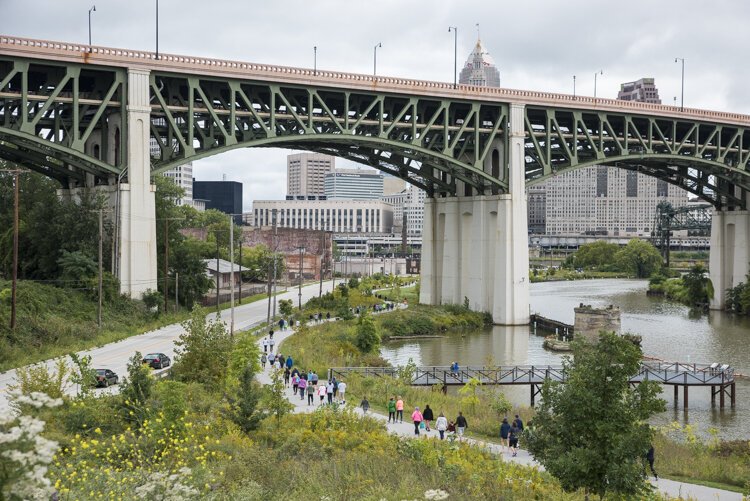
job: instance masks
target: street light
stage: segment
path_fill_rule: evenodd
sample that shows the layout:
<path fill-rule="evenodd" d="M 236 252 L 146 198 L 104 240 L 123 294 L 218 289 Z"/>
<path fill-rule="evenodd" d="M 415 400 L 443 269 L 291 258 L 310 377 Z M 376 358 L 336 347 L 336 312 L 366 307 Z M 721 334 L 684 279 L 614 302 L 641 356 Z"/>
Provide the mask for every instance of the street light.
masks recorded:
<path fill-rule="evenodd" d="M 302 297 L 303 263 L 305 248 L 304 246 L 299 246 L 298 249 L 300 251 L 299 264 L 299 277 L 298 300 L 298 307 L 301 312 L 302 308 Z"/>
<path fill-rule="evenodd" d="M 374 68 L 373 75 L 376 76 L 377 60 L 377 48 L 382 48 L 382 43 L 379 43 L 374 46 Z"/>
<path fill-rule="evenodd" d="M 156 57 L 155 57 L 158 61 L 159 57 L 159 0 L 156 0 Z"/>
<path fill-rule="evenodd" d="M 89 9 L 88 14 L 88 22 L 89 48 L 89 52 L 91 52 L 92 39 L 91 20 L 91 15 L 92 11 L 96 12 L 96 8 L 95 5 Z"/>
<path fill-rule="evenodd" d="M 681 102 L 680 111 L 684 111 L 684 75 L 685 59 L 683 58 L 675 58 L 675 62 L 676 64 L 679 60 L 681 63 Z"/>
<path fill-rule="evenodd" d="M 317 76 L 317 46 L 314 46 L 314 75 Z"/>
<path fill-rule="evenodd" d="M 596 98 L 597 94 L 597 76 L 599 75 L 603 75 L 603 70 L 598 71 L 600 72 L 595 72 L 594 75 L 594 98 Z"/>
<path fill-rule="evenodd" d="M 573 75 L 573 99 L 577 98 L 576 97 L 576 75 Z"/>
<path fill-rule="evenodd" d="M 454 31 L 454 88 L 457 88 L 457 27 L 450 26 L 449 29 L 449 33 Z"/>

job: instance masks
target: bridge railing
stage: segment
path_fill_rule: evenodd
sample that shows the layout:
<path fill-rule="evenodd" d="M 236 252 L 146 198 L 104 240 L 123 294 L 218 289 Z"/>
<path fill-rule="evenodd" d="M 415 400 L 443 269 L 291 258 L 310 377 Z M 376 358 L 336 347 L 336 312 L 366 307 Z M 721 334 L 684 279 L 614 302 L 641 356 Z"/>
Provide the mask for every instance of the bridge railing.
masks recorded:
<path fill-rule="evenodd" d="M 540 384 L 547 380 L 563 382 L 568 378 L 561 365 L 520 365 L 516 366 L 476 367 L 468 366 L 455 371 L 448 366 L 416 367 L 410 377 L 412 385 L 427 386 L 442 384 L 447 385 L 464 385 L 474 378 L 483 384 L 511 385 L 516 384 Z M 734 381 L 734 369 L 727 365 L 668 362 L 643 362 L 638 373 L 631 378 L 631 382 L 655 381 L 664 384 L 691 385 L 723 385 Z M 340 379 L 352 374 L 357 374 L 364 377 L 399 377 L 404 369 L 397 367 L 340 367 L 329 369 L 329 380 L 333 375 Z"/>
<path fill-rule="evenodd" d="M 86 54 L 118 58 L 135 62 L 141 61 L 159 65 L 179 67 L 186 64 L 196 68 L 209 68 L 224 69 L 233 73 L 249 71 L 290 76 L 294 79 L 327 83 L 331 80 L 398 87 L 405 91 L 420 92 L 433 92 L 437 89 L 442 93 L 464 96 L 468 94 L 481 98 L 485 96 L 494 99 L 525 102 L 534 101 L 538 104 L 558 104 L 570 107 L 589 107 L 622 111 L 634 110 L 681 117 L 729 121 L 745 125 L 750 124 L 750 116 L 741 114 L 689 108 L 679 109 L 675 106 L 584 96 L 515 89 L 484 87 L 461 84 L 455 86 L 451 83 L 310 69 L 251 63 L 201 57 L 184 56 L 126 49 L 7 36 L 0 35 L 0 49 L 4 46 L 26 47 L 34 49 L 46 49 L 88 58 Z M 97 59 L 91 59 L 88 63 L 95 63 Z"/>

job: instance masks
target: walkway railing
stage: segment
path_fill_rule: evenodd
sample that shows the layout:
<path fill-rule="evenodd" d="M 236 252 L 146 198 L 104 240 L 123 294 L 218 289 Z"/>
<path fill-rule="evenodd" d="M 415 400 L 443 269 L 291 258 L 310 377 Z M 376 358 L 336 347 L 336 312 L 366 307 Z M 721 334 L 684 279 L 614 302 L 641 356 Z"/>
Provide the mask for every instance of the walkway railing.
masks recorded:
<path fill-rule="evenodd" d="M 448 366 L 433 366 L 417 367 L 408 373 L 409 384 L 416 386 L 426 386 L 441 385 L 444 389 L 451 385 L 465 385 L 471 380 L 477 380 L 484 385 L 531 385 L 531 404 L 534 405 L 535 396 L 539 394 L 541 386 L 545 381 L 550 381 L 564 383 L 568 376 L 561 365 L 521 365 L 516 366 L 475 367 L 470 366 L 453 370 Z M 716 395 L 720 395 L 720 406 L 724 408 L 724 398 L 727 393 L 731 400 L 731 405 L 735 406 L 735 370 L 728 365 L 646 361 L 642 363 L 637 374 L 633 375 L 630 380 L 631 385 L 647 381 L 653 381 L 666 385 L 674 385 L 675 403 L 678 396 L 678 386 L 683 386 L 685 407 L 687 407 L 689 386 L 710 386 L 714 403 Z M 342 379 L 355 373 L 363 377 L 390 377 L 397 378 L 407 374 L 407 369 L 396 367 L 335 367 L 329 369 L 328 377 Z"/>

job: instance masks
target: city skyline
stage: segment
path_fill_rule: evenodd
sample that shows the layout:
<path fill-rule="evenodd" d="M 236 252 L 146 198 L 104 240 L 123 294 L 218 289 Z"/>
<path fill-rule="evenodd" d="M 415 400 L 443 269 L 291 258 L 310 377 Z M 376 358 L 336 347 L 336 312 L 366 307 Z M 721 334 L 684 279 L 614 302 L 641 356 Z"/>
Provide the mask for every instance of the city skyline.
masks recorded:
<path fill-rule="evenodd" d="M 750 5 L 722 2 L 724 7 L 692 1 L 679 3 L 679 12 L 670 3 L 656 4 L 636 0 L 614 14 L 607 5 L 584 1 L 497 5 L 478 2 L 383 2 L 344 10 L 340 1 L 295 2 L 291 10 L 311 21 L 294 27 L 293 36 L 277 36 L 286 29 L 290 5 L 271 4 L 239 5 L 222 0 L 211 4 L 217 13 L 231 8 L 234 15 L 210 36 L 190 37 L 184 33 L 205 32 L 204 4 L 188 0 L 177 3 L 161 2 L 159 51 L 312 68 L 315 45 L 318 68 L 372 74 L 373 44 L 383 42 L 378 51 L 378 74 L 449 82 L 453 80 L 454 34 L 448 32 L 448 26 L 458 26 L 458 69 L 475 46 L 478 34 L 500 69 L 504 87 L 572 94 L 575 74 L 577 95 L 593 95 L 594 73 L 604 70 L 598 77 L 597 96 L 615 98 L 621 84 L 645 77 L 655 78 L 665 105 L 681 99 L 680 64 L 674 58 L 685 58 L 685 106 L 745 113 L 750 113 L 743 86 L 748 70 L 729 61 L 741 60 L 743 40 L 750 38 L 741 23 L 750 15 Z M 285 187 L 285 158 L 292 150 L 237 150 L 193 163 L 196 180 L 228 179 L 244 183 L 243 208 L 248 209 L 253 198 L 283 198 Z M 1 34 L 84 43 L 88 41 L 87 14 L 91 4 L 76 0 L 62 3 L 45 0 L 30 0 L 26 2 L 5 2 L 0 29 Z M 101 3 L 92 17 L 92 40 L 93 44 L 154 51 L 154 1 L 135 0 L 126 4 Z M 477 33 L 476 21 L 506 19 L 499 30 L 484 22 Z M 353 26 L 357 28 L 346 43 L 341 43 L 341 30 Z M 340 167 L 350 168 L 356 165 L 342 161 Z"/>

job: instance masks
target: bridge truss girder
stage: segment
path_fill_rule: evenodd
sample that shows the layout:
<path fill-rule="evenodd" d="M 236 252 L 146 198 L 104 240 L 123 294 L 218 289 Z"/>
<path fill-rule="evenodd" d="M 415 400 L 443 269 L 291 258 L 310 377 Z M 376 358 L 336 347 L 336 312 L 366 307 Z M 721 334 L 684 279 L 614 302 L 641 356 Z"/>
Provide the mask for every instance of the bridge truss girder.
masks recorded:
<path fill-rule="evenodd" d="M 588 111 L 526 106 L 526 179 L 532 184 L 569 170 L 592 165 L 610 165 L 641 172 L 664 180 L 695 194 L 718 208 L 747 207 L 747 192 L 750 188 L 750 129 L 739 126 L 700 122 L 690 119 L 645 116 L 626 113 Z"/>
<path fill-rule="evenodd" d="M 107 147 L 108 136 L 103 132 L 98 156 L 87 154 L 86 143 L 94 133 L 103 131 L 112 125 L 111 116 L 125 117 L 126 104 L 126 70 L 97 66 L 31 61 L 13 58 L 1 58 L 0 63 L 0 156 L 59 180 L 63 185 L 82 185 L 88 176 L 92 183 L 105 183 L 121 172 L 125 153 L 124 148 L 117 148 L 117 158 L 107 160 L 103 153 Z"/>
<path fill-rule="evenodd" d="M 239 147 L 284 147 L 326 153 L 364 163 L 406 179 L 433 195 L 453 195 L 457 193 L 457 182 L 470 187 L 476 195 L 507 190 L 507 181 L 485 170 L 486 161 L 497 141 L 503 141 L 508 115 L 508 105 L 499 103 L 485 103 L 424 97 L 395 95 L 373 91 L 353 91 L 238 80 L 222 80 L 162 74 L 151 74 L 152 108 L 151 137 L 158 150 L 153 162 L 155 172 L 161 172 L 188 161 Z"/>

